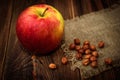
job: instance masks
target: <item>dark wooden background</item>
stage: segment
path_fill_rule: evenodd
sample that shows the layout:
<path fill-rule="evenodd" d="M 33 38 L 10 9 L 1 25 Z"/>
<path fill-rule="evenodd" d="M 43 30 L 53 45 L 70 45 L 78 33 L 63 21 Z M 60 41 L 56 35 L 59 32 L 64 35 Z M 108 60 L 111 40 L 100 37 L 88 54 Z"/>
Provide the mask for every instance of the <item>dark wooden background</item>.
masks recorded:
<path fill-rule="evenodd" d="M 71 19 L 77 16 L 78 16 L 103 9 L 109 7 L 111 8 L 111 5 L 118 2 L 115 0 L 3 0 L 1 1 L 0 2 L 0 80 L 31 80 L 33 79 L 32 74 L 32 68 L 31 57 L 22 47 L 17 39 L 15 30 L 16 20 L 21 11 L 25 9 L 27 7 L 34 4 L 43 3 L 49 4 L 53 6 L 59 10 L 62 14 L 65 20 L 67 19 Z M 79 69 L 74 70 L 76 71 L 71 71 L 70 68 L 71 63 L 69 63 L 66 65 L 62 65 L 61 62 L 61 58 L 63 55 L 63 53 L 61 49 L 59 49 L 52 53 L 54 53 L 47 56 L 40 56 L 38 59 L 40 60 L 38 80 L 81 80 L 80 72 Z M 116 68 L 114 68 L 111 70 L 104 72 L 98 75 L 88 79 L 89 80 L 120 80 L 120 67 Z M 52 62 L 56 64 L 57 64 L 58 68 L 55 70 L 50 70 L 48 67 L 49 63 L 51 63 Z"/>

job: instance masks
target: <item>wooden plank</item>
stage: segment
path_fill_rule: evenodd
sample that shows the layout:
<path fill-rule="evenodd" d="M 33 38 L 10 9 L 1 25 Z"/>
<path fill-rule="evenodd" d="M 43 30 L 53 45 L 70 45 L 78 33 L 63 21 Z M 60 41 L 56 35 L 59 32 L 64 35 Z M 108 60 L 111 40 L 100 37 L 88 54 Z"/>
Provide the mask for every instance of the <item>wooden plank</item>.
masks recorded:
<path fill-rule="evenodd" d="M 17 18 L 19 14 L 23 9 L 29 5 L 30 4 L 26 4 L 26 2 L 22 1 L 15 1 L 17 0 L 13 1 L 13 8 L 12 12 L 13 12 L 11 16 L 11 24 L 9 24 L 10 28 L 10 30 L 8 42 L 8 47 L 6 53 L 6 62 L 4 68 L 5 66 L 3 74 L 4 75 L 3 80 L 5 79 L 9 80 L 8 79 L 18 80 L 16 79 L 20 80 L 19 79 L 21 80 L 22 79 L 24 80 L 25 77 L 27 77 L 27 71 L 29 71 L 24 69 L 27 69 L 23 67 L 26 65 L 23 65 L 23 61 L 25 64 L 27 60 L 28 60 L 30 59 L 25 60 L 24 62 L 24 59 L 26 59 L 25 56 L 25 52 L 23 52 L 21 48 L 20 47 L 20 46 L 16 37 L 16 33 L 15 28 Z M 25 80 L 28 80 L 30 76 Z M 29 69 L 29 68 L 30 67 L 26 68 Z M 25 74 L 26 71 L 26 76 Z"/>
<path fill-rule="evenodd" d="M 82 10 L 83 8 L 83 14 L 84 14 L 94 11 L 92 9 L 92 5 L 90 0 L 81 0 Z"/>
<path fill-rule="evenodd" d="M 86 0 L 81 0 L 82 10 L 83 8 L 83 14 L 89 13 L 88 12 L 88 10 L 86 4 Z"/>
<path fill-rule="evenodd" d="M 2 79 L 2 77 L 4 65 L 6 54 L 8 44 L 7 40 L 8 41 L 10 29 L 10 25 L 9 27 L 11 21 L 12 9 L 12 4 L 10 0 L 8 1 L 10 2 L 6 3 L 6 0 L 2 1 L 1 0 L 0 7 L 1 7 L 0 10 L 0 16 L 1 14 L 0 19 L 1 19 L 0 24 L 0 79 Z"/>
<path fill-rule="evenodd" d="M 103 9 L 103 5 L 101 0 L 94 0 L 96 4 L 97 10 L 99 10 Z"/>
<path fill-rule="evenodd" d="M 82 8 L 81 5 L 82 7 L 81 2 L 80 0 L 73 0 L 74 2 L 74 6 L 75 16 L 79 16 L 82 15 Z"/>
<path fill-rule="evenodd" d="M 114 67 L 110 70 L 108 70 L 103 73 L 104 76 L 103 76 L 105 80 L 116 80 L 115 72 L 115 68 Z"/>
<path fill-rule="evenodd" d="M 92 12 L 93 11 L 92 7 L 91 0 L 86 0 L 87 10 L 88 8 L 88 13 Z"/>
<path fill-rule="evenodd" d="M 118 80 L 120 79 L 120 67 L 118 67 L 114 69 L 115 75 L 115 79 Z"/>
<path fill-rule="evenodd" d="M 53 1 L 54 4 L 51 3 L 53 2 L 47 4 L 49 4 L 53 5 L 53 6 L 60 11 L 62 15 L 65 20 L 68 19 L 70 19 L 72 15 L 70 14 L 72 14 L 71 11 L 71 7 L 69 3 L 71 2 L 68 0 L 53 0 L 54 2 Z"/>

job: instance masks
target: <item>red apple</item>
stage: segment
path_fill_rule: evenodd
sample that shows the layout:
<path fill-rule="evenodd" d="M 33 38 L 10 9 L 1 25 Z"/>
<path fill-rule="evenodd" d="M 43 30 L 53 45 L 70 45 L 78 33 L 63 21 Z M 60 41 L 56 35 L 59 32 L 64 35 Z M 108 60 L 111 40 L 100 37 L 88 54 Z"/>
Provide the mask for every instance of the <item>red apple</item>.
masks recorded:
<path fill-rule="evenodd" d="M 53 7 L 49 5 L 43 4 L 37 4 L 39 5 L 34 5 L 27 8 L 20 14 L 17 20 L 16 28 L 16 32 L 19 40 L 24 47 L 25 48 L 30 51 L 36 54 L 47 54 L 56 49 L 60 43 L 63 35 L 64 24 L 64 20 L 62 16 L 58 10 Z"/>

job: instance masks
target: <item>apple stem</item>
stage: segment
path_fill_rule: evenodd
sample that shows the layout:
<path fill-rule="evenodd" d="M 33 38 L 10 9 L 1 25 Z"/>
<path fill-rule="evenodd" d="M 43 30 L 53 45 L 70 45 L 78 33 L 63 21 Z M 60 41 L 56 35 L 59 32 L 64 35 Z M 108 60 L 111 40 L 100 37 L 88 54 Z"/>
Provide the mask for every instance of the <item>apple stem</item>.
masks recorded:
<path fill-rule="evenodd" d="M 41 15 L 43 17 L 45 13 L 48 9 L 47 7 Z"/>

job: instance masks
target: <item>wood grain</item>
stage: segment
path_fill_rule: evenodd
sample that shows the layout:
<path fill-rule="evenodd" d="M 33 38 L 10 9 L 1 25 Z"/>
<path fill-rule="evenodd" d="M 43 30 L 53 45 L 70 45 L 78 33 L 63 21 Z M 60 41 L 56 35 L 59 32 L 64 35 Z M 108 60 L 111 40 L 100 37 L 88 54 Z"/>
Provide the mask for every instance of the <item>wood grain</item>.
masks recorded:
<path fill-rule="evenodd" d="M 1 6 L 0 11 L 0 15 L 3 15 L 1 16 L 0 17 L 0 19 L 3 21 L 0 21 L 0 65 L 1 63 L 0 68 L 0 76 L 1 74 L 0 79 L 1 79 L 3 73 L 3 69 L 5 65 L 4 66 L 5 62 L 5 61 L 7 49 L 8 42 L 10 30 L 10 24 L 11 20 L 12 8 L 11 3 L 6 3 L 6 0 L 2 1 L 2 4 L 0 4 Z M 7 13 L 9 14 L 4 14 Z"/>
<path fill-rule="evenodd" d="M 3 80 L 31 80 L 33 79 L 32 72 L 33 67 L 32 66 L 32 62 L 30 53 L 24 49 L 23 48 L 19 42 L 16 36 L 16 30 L 15 32 L 16 22 L 17 18 L 21 11 L 28 7 L 28 6 L 40 3 L 43 3 L 48 4 L 53 6 L 61 12 L 65 20 L 67 19 L 71 19 L 77 16 L 81 16 L 81 15 L 89 13 L 93 11 L 102 10 L 100 9 L 106 8 L 114 3 L 116 1 L 110 0 L 67 0 L 3 0 L 0 3 L 0 46 L 0 79 Z M 38 68 L 38 73 L 39 73 L 37 78 L 40 80 L 81 80 L 81 77 L 79 69 L 74 70 L 76 71 L 71 71 L 70 68 L 71 63 L 69 63 L 66 65 L 62 65 L 61 63 L 61 59 L 63 55 L 64 54 L 60 48 L 59 48 L 55 51 L 51 53 L 55 53 L 47 56 L 41 56 L 37 57 L 38 61 L 39 61 Z M 109 71 L 103 72 L 104 73 L 93 77 L 87 80 L 116 80 L 120 79 L 119 75 L 120 73 L 120 68 L 114 69 Z M 50 63 L 54 63 L 57 64 L 57 69 L 55 70 L 51 70 L 47 67 Z"/>

